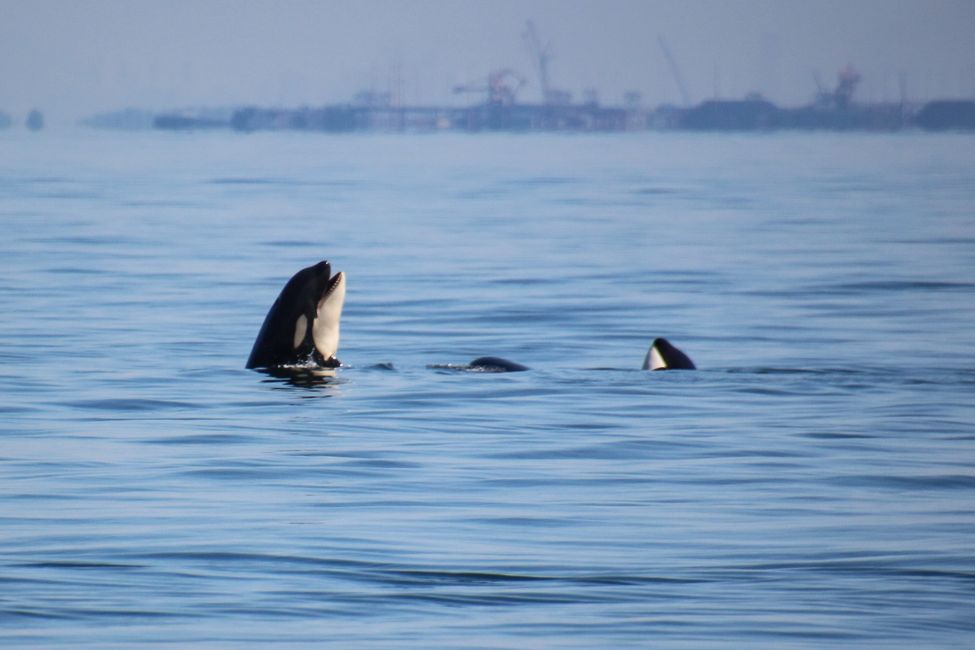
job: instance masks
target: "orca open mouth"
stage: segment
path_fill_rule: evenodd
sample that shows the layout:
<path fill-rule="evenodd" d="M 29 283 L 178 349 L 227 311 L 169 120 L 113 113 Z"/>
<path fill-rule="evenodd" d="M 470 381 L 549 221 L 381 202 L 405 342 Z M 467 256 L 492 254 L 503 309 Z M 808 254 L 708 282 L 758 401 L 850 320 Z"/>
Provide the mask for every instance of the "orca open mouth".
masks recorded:
<path fill-rule="evenodd" d="M 340 271 L 329 277 L 326 288 L 321 297 L 321 301 L 327 300 L 336 290 L 344 277 L 344 273 Z M 327 272 L 331 275 L 331 269 L 329 265 L 327 268 Z"/>
<path fill-rule="evenodd" d="M 338 272 L 332 277 L 330 265 L 326 262 L 321 270 L 328 281 L 317 303 L 315 317 L 313 321 L 312 336 L 315 349 L 320 359 L 315 358 L 321 366 L 332 367 L 339 365 L 338 361 L 335 357 L 339 345 L 341 316 L 344 303 L 346 288 L 346 275 L 342 272 Z"/>

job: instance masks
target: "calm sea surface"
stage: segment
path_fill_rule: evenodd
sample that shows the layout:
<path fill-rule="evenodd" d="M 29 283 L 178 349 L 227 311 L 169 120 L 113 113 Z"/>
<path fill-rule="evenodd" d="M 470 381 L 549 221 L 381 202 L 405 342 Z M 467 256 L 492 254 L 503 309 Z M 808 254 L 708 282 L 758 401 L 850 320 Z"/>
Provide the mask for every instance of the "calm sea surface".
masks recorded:
<path fill-rule="evenodd" d="M 541 648 L 972 647 L 975 642 L 975 137 L 952 135 L 489 135 L 367 136 L 120 133 L 74 130 L 34 133 L 0 131 L 0 645 L 6 647 L 136 648 L 141 647 Z M 290 275 L 323 258 L 349 275 L 340 357 L 347 366 L 328 384 L 297 385 L 242 368 L 265 313 Z M 701 370 L 654 373 L 638 371 L 650 339 L 661 334 L 685 350 Z M 524 374 L 467 373 L 430 368 L 490 353 L 531 366 Z"/>

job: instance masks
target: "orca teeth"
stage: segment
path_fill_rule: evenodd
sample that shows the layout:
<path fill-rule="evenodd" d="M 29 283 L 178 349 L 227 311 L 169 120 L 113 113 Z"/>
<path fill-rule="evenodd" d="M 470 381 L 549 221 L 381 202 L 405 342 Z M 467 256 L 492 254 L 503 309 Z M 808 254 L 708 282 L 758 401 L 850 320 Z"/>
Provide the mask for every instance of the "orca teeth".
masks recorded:
<path fill-rule="evenodd" d="M 331 276 L 328 282 L 328 286 L 323 295 L 324 298 L 326 298 L 334 292 L 338 285 L 342 275 L 342 271 L 340 271 Z"/>

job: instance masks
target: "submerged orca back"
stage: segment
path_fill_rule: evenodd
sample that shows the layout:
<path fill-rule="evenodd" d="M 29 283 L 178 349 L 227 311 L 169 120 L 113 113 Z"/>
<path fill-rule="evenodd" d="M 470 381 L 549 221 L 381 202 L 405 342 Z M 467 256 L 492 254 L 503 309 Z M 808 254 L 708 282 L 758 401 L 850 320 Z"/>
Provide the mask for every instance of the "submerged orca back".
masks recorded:
<path fill-rule="evenodd" d="M 470 362 L 469 369 L 477 369 L 489 372 L 515 372 L 528 370 L 530 368 L 512 361 L 498 357 L 480 357 Z"/>

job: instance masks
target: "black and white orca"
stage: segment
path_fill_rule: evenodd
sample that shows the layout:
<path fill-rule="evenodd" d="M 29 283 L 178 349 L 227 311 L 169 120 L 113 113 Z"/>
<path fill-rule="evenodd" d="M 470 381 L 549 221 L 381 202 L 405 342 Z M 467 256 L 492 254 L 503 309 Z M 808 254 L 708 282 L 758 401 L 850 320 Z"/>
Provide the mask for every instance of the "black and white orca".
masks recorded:
<path fill-rule="evenodd" d="M 332 275 L 330 263 L 324 260 L 298 272 L 288 281 L 271 307 L 258 334 L 246 365 L 247 368 L 315 367 L 326 368 L 340 368 L 341 362 L 335 357 L 339 344 L 340 321 L 346 290 L 346 277 L 342 271 Z"/>
<path fill-rule="evenodd" d="M 346 291 L 346 277 L 342 271 L 332 275 L 330 263 L 324 260 L 298 272 L 287 282 L 267 314 L 255 341 L 246 365 L 248 369 L 258 368 L 288 372 L 294 369 L 334 369 L 342 366 L 336 355 L 339 343 L 340 322 Z M 664 338 L 655 338 L 645 356 L 642 370 L 693 369 L 697 368 L 687 355 Z M 487 372 L 514 372 L 530 370 L 527 366 L 499 357 L 487 356 L 475 359 L 465 366 L 430 366 L 436 368 Z"/>
<path fill-rule="evenodd" d="M 697 368 L 692 360 L 683 352 L 664 338 L 660 337 L 654 339 L 644 359 L 642 369 L 651 371 L 678 369 L 691 370 Z M 468 370 L 486 372 L 513 372 L 529 370 L 530 368 L 504 358 L 488 356 L 475 359 L 465 366 L 447 366 L 454 369 Z"/>
<path fill-rule="evenodd" d="M 667 339 L 660 337 L 654 340 L 648 350 L 642 366 L 643 370 L 697 369 L 692 360 L 682 351 L 670 343 Z"/>

